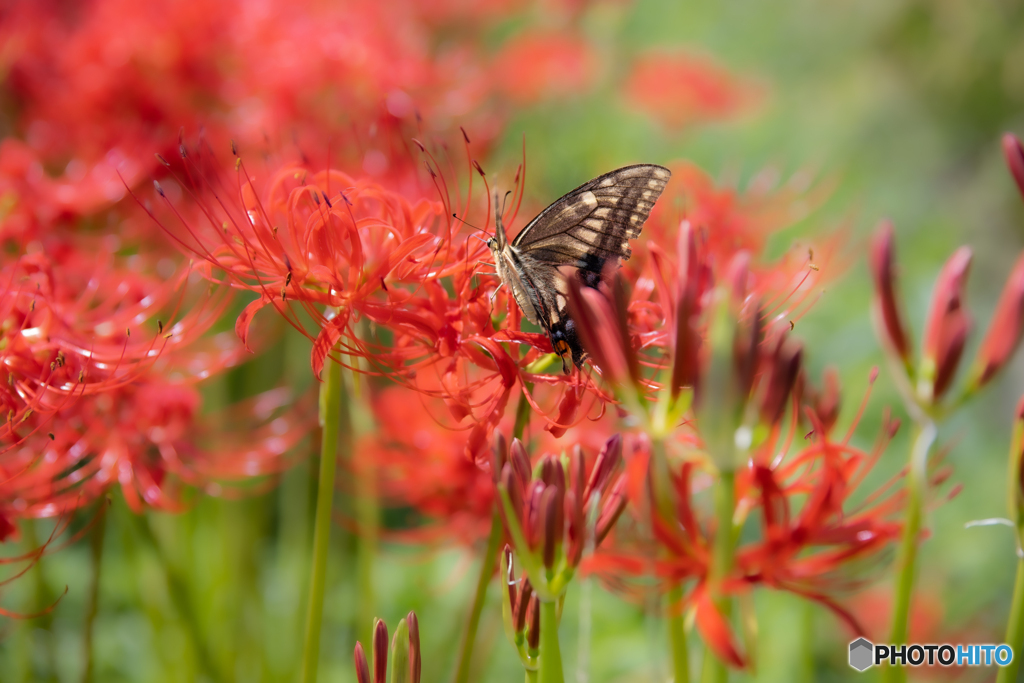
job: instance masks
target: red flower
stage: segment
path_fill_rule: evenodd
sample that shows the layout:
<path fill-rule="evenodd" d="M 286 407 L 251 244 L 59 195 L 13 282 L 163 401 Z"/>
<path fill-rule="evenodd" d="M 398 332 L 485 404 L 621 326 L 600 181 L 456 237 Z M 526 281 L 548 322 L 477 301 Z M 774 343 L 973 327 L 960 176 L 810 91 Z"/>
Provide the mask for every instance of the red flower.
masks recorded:
<path fill-rule="evenodd" d="M 814 428 L 805 445 L 795 445 L 796 420 L 790 426 L 787 434 L 775 433 L 753 447 L 745 464 L 737 472 L 734 519 L 758 525 L 760 534 L 745 534 L 736 551 L 733 569 L 721 584 L 726 593 L 743 593 L 757 586 L 789 591 L 827 606 L 855 630 L 861 630 L 853 616 L 839 601 L 837 593 L 860 584 L 854 570 L 878 559 L 887 546 L 899 538 L 904 493 L 894 479 L 856 504 L 850 501 L 884 451 L 898 424 L 886 420 L 878 443 L 867 452 L 850 444 L 853 426 L 841 440 L 834 437 L 809 406 L 803 412 Z M 743 660 L 729 628 L 706 598 L 714 535 L 721 532 L 709 527 L 706 509 L 695 500 L 710 482 L 701 470 L 699 454 L 685 455 L 671 470 L 670 485 L 672 495 L 671 518 L 658 508 L 653 515 L 654 532 L 663 555 L 655 555 L 627 536 L 616 536 L 613 543 L 584 565 L 615 587 L 632 593 L 629 574 L 646 574 L 652 568 L 665 589 L 695 578 L 696 584 L 685 603 L 696 607 L 698 628 L 719 657 L 738 666 Z M 641 450 L 629 462 L 631 501 L 653 495 L 654 483 L 650 478 L 647 451 Z M 933 470 L 932 480 L 940 481 L 945 474 Z"/>
<path fill-rule="evenodd" d="M 285 461 L 283 457 L 300 432 L 293 418 L 270 422 L 282 412 L 276 408 L 264 410 L 260 418 L 272 423 L 269 429 L 234 440 L 230 449 L 214 443 L 215 451 L 203 451 L 204 433 L 198 427 L 199 396 L 192 384 L 239 360 L 241 347 L 228 336 L 203 336 L 224 310 L 227 298 L 188 295 L 188 269 L 167 282 L 153 275 L 146 257 L 116 258 L 117 239 L 52 238 L 16 260 L 8 260 L 0 276 L 7 286 L 0 304 L 3 326 L 0 354 L 4 367 L 3 400 L 7 420 L 0 427 L 0 501 L 0 515 L 50 517 L 89 503 L 119 482 L 130 506 L 178 507 L 177 492 L 183 482 L 219 492 L 218 479 L 246 479 L 278 470 Z M 191 312 L 179 317 L 178 310 L 191 301 Z M 157 318 L 167 314 L 167 325 Z"/>
<path fill-rule="evenodd" d="M 593 82 L 597 58 L 589 44 L 579 36 L 564 32 L 537 32 L 519 34 L 503 45 L 493 67 L 493 75 L 497 84 L 513 102 L 521 104 L 553 97 L 563 98 L 584 92 Z"/>
<path fill-rule="evenodd" d="M 668 53 L 660 50 L 646 53 L 636 60 L 624 89 L 624 96 L 628 103 L 657 119 L 668 128 L 678 129 L 696 122 L 728 119 L 750 109 L 762 99 L 761 88 L 738 78 L 705 56 Z"/>

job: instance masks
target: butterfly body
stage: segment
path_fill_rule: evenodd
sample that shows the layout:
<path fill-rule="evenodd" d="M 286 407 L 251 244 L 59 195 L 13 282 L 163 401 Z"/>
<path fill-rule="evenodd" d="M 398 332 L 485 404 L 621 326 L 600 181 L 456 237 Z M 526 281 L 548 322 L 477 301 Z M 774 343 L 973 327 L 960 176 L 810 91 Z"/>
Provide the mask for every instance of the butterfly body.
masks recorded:
<path fill-rule="evenodd" d="M 594 287 L 598 285 L 607 264 L 630 258 L 631 252 L 629 241 L 639 235 L 643 225 L 671 175 L 669 170 L 661 166 L 645 164 L 624 167 L 599 176 L 561 197 L 539 214 L 510 243 L 498 214 L 495 235 L 488 242 L 499 278 L 511 291 L 527 319 L 544 329 L 566 368 L 567 356 L 579 368 L 587 358 L 568 310 L 568 285 L 566 277 L 578 277 L 584 285 Z"/>

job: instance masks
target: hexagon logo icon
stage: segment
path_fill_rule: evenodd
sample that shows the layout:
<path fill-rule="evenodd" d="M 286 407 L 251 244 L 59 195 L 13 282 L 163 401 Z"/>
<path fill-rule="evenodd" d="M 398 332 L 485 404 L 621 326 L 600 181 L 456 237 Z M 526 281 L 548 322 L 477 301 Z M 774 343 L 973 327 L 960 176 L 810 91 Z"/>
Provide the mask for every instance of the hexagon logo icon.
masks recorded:
<path fill-rule="evenodd" d="M 862 637 L 850 643 L 849 648 L 849 665 L 860 672 L 864 671 L 873 665 L 873 644 Z"/>

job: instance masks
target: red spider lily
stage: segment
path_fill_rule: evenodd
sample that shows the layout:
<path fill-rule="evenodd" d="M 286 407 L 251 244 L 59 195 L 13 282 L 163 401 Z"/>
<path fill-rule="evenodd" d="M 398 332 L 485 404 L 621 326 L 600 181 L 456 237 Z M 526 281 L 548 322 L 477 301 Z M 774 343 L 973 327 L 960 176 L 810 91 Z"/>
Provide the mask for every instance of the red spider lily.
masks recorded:
<path fill-rule="evenodd" d="M 495 61 L 493 69 L 497 84 L 514 103 L 522 104 L 552 97 L 566 97 L 584 92 L 594 80 L 597 57 L 592 48 L 583 38 L 564 32 L 534 32 L 519 34 L 503 45 Z"/>
<path fill-rule="evenodd" d="M 339 137 L 358 130 L 369 170 L 384 158 L 374 148 L 373 131 L 403 122 L 412 127 L 420 115 L 444 127 L 455 121 L 477 129 L 478 144 L 486 144 L 499 133 L 500 110 L 488 103 L 499 80 L 485 65 L 476 31 L 448 32 L 442 42 L 434 34 L 445 29 L 444 12 L 428 11 L 418 3 L 364 3 L 268 2 L 257 8 L 238 0 L 207 0 L 187 5 L 167 1 L 141 5 L 120 0 L 93 0 L 70 11 L 58 2 L 20 3 L 5 9 L 0 28 L 0 44 L 4 44 L 5 90 L 20 105 L 9 127 L 13 135 L 0 145 L 0 196 L 4 197 L 8 235 L 62 215 L 92 214 L 123 198 L 125 182 L 131 188 L 158 169 L 152 152 L 171 157 L 176 129 L 200 125 L 227 138 L 228 130 L 245 148 L 262 147 L 266 138 L 293 137 L 306 147 L 332 133 Z M 424 14 L 440 19 L 435 24 L 422 21 Z M 467 14 L 449 19 L 465 24 Z"/>
<path fill-rule="evenodd" d="M 850 444 L 855 425 L 839 438 L 810 405 L 801 412 L 813 427 L 805 445 L 794 445 L 796 419 L 790 424 L 788 436 L 773 437 L 753 447 L 745 464 L 737 472 L 734 519 L 749 529 L 736 551 L 733 569 L 721 584 L 726 594 L 740 594 L 758 586 L 792 592 L 827 606 L 856 631 L 863 631 L 851 613 L 841 605 L 840 595 L 859 585 L 855 569 L 869 567 L 901 533 L 900 517 L 905 493 L 895 479 L 866 496 L 856 492 L 884 451 L 899 423 L 885 421 L 879 440 L 868 452 Z M 626 576 L 654 572 L 665 590 L 686 581 L 695 581 L 684 603 L 695 609 L 697 628 L 719 658 L 741 667 L 745 661 L 725 619 L 709 597 L 708 584 L 714 534 L 722 532 L 709 527 L 704 499 L 709 480 L 701 471 L 699 458 L 692 454 L 677 462 L 670 471 L 671 517 L 657 507 L 651 520 L 661 554 L 619 537 L 584 566 L 619 589 L 634 593 Z M 655 494 L 645 451 L 641 449 L 629 462 L 630 499 L 635 501 Z M 934 469 L 931 480 L 940 482 L 947 473 Z M 794 396 L 794 407 L 801 399 Z"/>
<path fill-rule="evenodd" d="M 625 85 L 623 94 L 628 103 L 655 118 L 668 128 L 677 129 L 697 122 L 728 119 L 749 110 L 763 98 L 762 88 L 735 76 L 706 56 L 667 53 L 659 50 L 646 53 L 637 58 Z"/>
<path fill-rule="evenodd" d="M 453 418 L 473 425 L 465 449 L 478 456 L 516 392 L 547 417 L 550 429 L 556 436 L 583 418 L 590 403 L 583 397 L 596 391 L 586 375 L 553 375 L 544 360 L 552 349 L 545 335 L 518 331 L 521 312 L 507 293 L 497 293 L 498 280 L 478 270 L 487 247 L 466 234 L 450 214 L 466 215 L 472 208 L 474 179 L 470 178 L 463 198 L 456 180 L 448 178 L 428 152 L 430 191 L 407 184 L 401 193 L 371 179 L 358 179 L 339 171 L 312 173 L 299 166 L 288 166 L 273 174 L 267 190 L 259 194 L 240 161 L 237 191 L 224 190 L 222 181 L 205 179 L 200 161 L 193 167 L 205 184 L 195 195 L 196 204 L 179 211 L 175 202 L 165 202 L 182 219 L 175 235 L 180 244 L 204 259 L 203 273 L 215 280 L 259 295 L 237 320 L 236 330 L 244 343 L 256 312 L 270 305 L 314 342 L 310 364 L 317 375 L 336 344 L 342 349 L 337 359 L 356 370 L 384 374 L 446 403 Z M 306 332 L 294 307 L 303 307 L 316 328 Z M 487 186 L 482 170 L 472 160 L 466 138 L 467 157 Z M 520 198 L 515 197 L 508 207 L 513 214 Z M 156 192 L 166 199 L 167 192 L 158 184 Z M 424 198 L 440 192 L 441 201 Z M 490 223 L 489 204 L 483 222 Z M 527 349 L 516 354 L 514 345 Z"/>
<path fill-rule="evenodd" d="M 264 398 L 260 414 L 269 427 L 227 447 L 204 452 L 200 444 L 204 437 L 198 426 L 199 395 L 191 384 L 237 362 L 242 349 L 228 334 L 204 339 L 203 335 L 220 316 L 229 300 L 222 295 L 195 301 L 187 314 L 177 314 L 185 303 L 188 269 L 167 282 L 151 274 L 146 258 L 134 256 L 127 263 L 114 255 L 118 240 L 52 239 L 9 263 L 0 272 L 5 288 L 0 304 L 2 320 L 3 401 L 7 419 L 0 427 L 0 485 L 3 516 L 50 517 L 87 504 L 119 482 L 131 507 L 139 509 L 143 501 L 152 506 L 175 508 L 181 482 L 217 490 L 217 479 L 248 478 L 278 470 L 285 461 L 283 456 L 301 433 L 293 417 L 280 417 L 281 396 Z M 167 314 L 167 325 L 156 318 Z"/>

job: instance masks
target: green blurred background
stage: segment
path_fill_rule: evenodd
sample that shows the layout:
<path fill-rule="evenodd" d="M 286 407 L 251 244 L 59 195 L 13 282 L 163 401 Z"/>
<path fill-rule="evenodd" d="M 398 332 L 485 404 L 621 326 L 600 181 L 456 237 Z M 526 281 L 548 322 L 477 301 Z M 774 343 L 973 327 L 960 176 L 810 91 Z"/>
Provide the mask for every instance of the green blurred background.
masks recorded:
<path fill-rule="evenodd" d="M 781 250 L 797 237 L 850 227 L 850 265 L 796 329 L 811 350 L 808 361 L 815 377 L 827 363 L 839 366 L 847 394 L 841 424 L 850 422 L 871 367 L 883 362 L 869 319 L 870 283 L 861 247 L 879 217 L 892 217 L 896 227 L 903 291 L 918 340 L 934 276 L 945 259 L 960 243 L 976 250 L 968 295 L 977 330 L 964 358 L 970 358 L 1010 267 L 1024 245 L 1024 206 L 1003 163 L 998 141 L 1002 131 L 1024 132 L 1024 4 L 1007 0 L 987 2 L 867 0 L 690 3 L 644 0 L 634 3 L 600 3 L 582 11 L 585 35 L 613 65 L 654 46 L 710 55 L 733 73 L 762 83 L 766 94 L 757 108 L 735 120 L 668 131 L 615 96 L 616 68 L 582 98 L 518 110 L 488 168 L 514 167 L 525 132 L 530 170 L 527 191 L 539 204 L 620 163 L 692 159 L 720 183 L 742 188 L 756 173 L 772 168 L 784 179 L 801 170 L 837 184 L 823 207 L 773 241 Z M 200 681 L 200 658 L 225 681 L 291 681 L 301 645 L 315 472 L 303 461 L 270 493 L 236 501 L 201 498 L 187 514 L 131 516 L 118 494 L 111 497 L 95 633 L 96 681 Z M 932 536 L 923 546 L 919 582 L 924 618 L 919 634 L 948 641 L 1001 642 L 1013 577 L 1015 550 L 1012 530 L 1002 527 L 964 528 L 969 520 L 1005 516 L 1006 454 L 1014 405 L 1024 389 L 1024 361 L 1018 358 L 991 389 L 947 425 L 940 436 L 963 492 L 949 503 L 936 494 L 926 520 Z M 83 660 L 82 625 L 88 605 L 92 546 L 87 538 L 45 558 L 28 575 L 4 588 L 4 605 L 23 612 L 37 611 L 68 590 L 54 611 L 37 619 L 4 620 L 0 645 L 0 681 L 80 681 Z M 466 551 L 398 548 L 384 543 L 376 568 L 376 613 L 393 624 L 411 608 L 420 616 L 425 682 L 448 679 L 478 559 Z M 756 672 L 733 677 L 763 681 L 866 679 L 845 665 L 849 632 L 825 610 L 788 595 L 757 593 L 761 645 Z M 562 630 L 568 679 L 576 679 L 578 612 L 583 589 L 594 594 L 589 679 L 595 682 L 668 680 L 664 634 L 646 623 L 639 609 L 599 589 L 576 586 L 570 594 Z M 327 597 L 321 681 L 353 681 L 355 563 L 351 537 L 336 526 Z M 269 354 L 204 387 L 209 409 L 308 374 L 306 341 L 286 336 Z M 501 631 L 497 586 L 493 584 L 478 646 L 478 681 L 522 681 L 522 670 Z M 886 405 L 903 414 L 884 366 L 857 439 L 871 443 Z M 880 567 L 862 593 L 847 596 L 847 604 L 884 608 L 892 577 Z M 545 27 L 550 18 L 539 8 L 525 18 L 499 25 L 487 39 L 496 47 L 527 24 Z M 874 481 L 885 480 L 904 465 L 908 444 L 903 433 L 890 448 Z M 41 522 L 23 531 L 26 545 L 46 538 L 53 524 Z M 984 671 L 958 670 L 964 680 L 984 678 Z M 814 643 L 809 660 L 802 642 Z M 872 625 L 883 635 L 885 618 Z"/>

